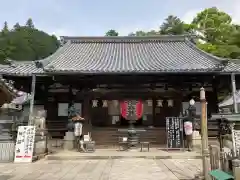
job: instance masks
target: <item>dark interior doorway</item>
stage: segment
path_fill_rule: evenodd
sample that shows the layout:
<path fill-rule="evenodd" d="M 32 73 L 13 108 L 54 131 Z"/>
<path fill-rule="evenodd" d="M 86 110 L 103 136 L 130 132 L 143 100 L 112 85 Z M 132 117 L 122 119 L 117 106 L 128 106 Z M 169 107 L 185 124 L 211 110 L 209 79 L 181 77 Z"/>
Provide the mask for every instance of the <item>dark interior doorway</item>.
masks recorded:
<path fill-rule="evenodd" d="M 129 126 L 129 120 L 125 119 L 122 115 L 120 118 L 120 125 L 123 126 Z M 137 120 L 136 121 L 134 124 L 136 126 L 142 126 L 143 124 L 143 118 L 141 118 Z"/>

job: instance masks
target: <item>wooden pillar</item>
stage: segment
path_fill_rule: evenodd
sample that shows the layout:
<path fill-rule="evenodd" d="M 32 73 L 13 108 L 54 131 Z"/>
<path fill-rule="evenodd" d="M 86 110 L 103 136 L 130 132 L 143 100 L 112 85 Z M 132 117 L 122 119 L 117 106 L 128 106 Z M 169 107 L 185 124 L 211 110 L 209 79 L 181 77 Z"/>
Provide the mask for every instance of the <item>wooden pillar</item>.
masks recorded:
<path fill-rule="evenodd" d="M 219 77 L 213 76 L 212 86 L 213 90 L 213 93 L 215 105 L 215 113 L 218 113 L 219 111 L 218 102 L 219 104 L 218 97 L 218 91 Z"/>
<path fill-rule="evenodd" d="M 238 113 L 238 108 L 236 100 L 236 86 L 235 75 L 233 72 L 231 75 L 232 90 L 233 104 L 234 109 L 234 113 Z"/>
<path fill-rule="evenodd" d="M 153 106 L 152 111 L 153 117 L 151 118 L 153 118 L 152 122 L 153 126 L 157 126 L 155 125 L 157 120 L 156 117 L 156 106 L 157 102 L 156 101 L 156 97 L 153 97 L 153 101 L 152 106 Z"/>
<path fill-rule="evenodd" d="M 84 99 L 82 100 L 83 108 L 82 108 L 83 110 L 82 115 L 85 119 L 84 128 L 84 133 L 87 134 L 87 133 L 92 131 L 92 126 L 90 113 L 91 103 L 89 97 L 90 96 L 84 96 Z"/>
<path fill-rule="evenodd" d="M 33 113 L 34 103 L 35 97 L 35 93 L 36 79 L 36 75 L 32 75 L 32 79 L 31 92 L 30 108 L 29 111 L 29 119 L 28 123 L 29 125 L 33 125 L 33 116 L 32 118 Z"/>

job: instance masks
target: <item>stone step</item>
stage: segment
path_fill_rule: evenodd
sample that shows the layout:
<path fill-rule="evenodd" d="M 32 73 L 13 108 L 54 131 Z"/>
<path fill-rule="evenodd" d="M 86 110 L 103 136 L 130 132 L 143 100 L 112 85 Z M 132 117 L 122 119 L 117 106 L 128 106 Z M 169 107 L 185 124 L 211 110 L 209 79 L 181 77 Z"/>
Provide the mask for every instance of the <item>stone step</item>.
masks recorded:
<path fill-rule="evenodd" d="M 120 137 L 127 137 L 129 133 L 125 132 L 121 132 L 117 131 L 117 128 L 113 129 L 115 128 L 110 129 L 106 128 L 106 130 L 103 128 L 99 129 L 101 128 L 95 129 L 93 127 L 91 135 L 94 141 L 98 144 L 104 145 L 105 144 L 118 144 L 119 138 Z M 165 132 L 165 130 L 161 129 L 150 129 L 145 132 L 143 132 L 139 133 L 139 137 L 140 141 L 147 141 L 153 144 L 164 144 L 166 140 L 163 138 L 166 137 Z"/>

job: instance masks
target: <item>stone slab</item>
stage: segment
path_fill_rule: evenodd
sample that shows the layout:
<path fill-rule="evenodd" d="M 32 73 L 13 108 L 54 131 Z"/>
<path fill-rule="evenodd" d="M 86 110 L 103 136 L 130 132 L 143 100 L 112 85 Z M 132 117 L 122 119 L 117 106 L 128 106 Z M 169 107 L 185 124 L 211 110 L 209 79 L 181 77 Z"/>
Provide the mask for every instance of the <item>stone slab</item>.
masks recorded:
<path fill-rule="evenodd" d="M 107 160 L 85 160 L 63 161 L 51 161 L 41 160 L 35 163 L 23 164 L 15 164 L 11 163 L 3 164 L 0 163 L 0 179 L 9 180 L 61 180 L 126 180 L 130 180 L 134 179 L 139 180 L 184 180 L 188 180 L 193 179 L 195 174 L 199 173 L 199 167 L 201 167 L 201 160 L 186 160 L 180 159 L 168 160 L 138 159 L 111 159 Z"/>
<path fill-rule="evenodd" d="M 97 149 L 94 153 L 85 153 L 73 151 L 60 151 L 56 153 L 47 155 L 45 158 L 48 160 L 71 160 L 92 159 L 125 159 L 135 158 L 156 159 L 200 159 L 202 158 L 201 154 L 196 152 L 178 151 L 165 151 L 156 149 L 154 150 L 152 149 L 148 152 L 143 152 L 137 151 L 133 152 L 129 151 L 106 150 L 101 150 Z"/>

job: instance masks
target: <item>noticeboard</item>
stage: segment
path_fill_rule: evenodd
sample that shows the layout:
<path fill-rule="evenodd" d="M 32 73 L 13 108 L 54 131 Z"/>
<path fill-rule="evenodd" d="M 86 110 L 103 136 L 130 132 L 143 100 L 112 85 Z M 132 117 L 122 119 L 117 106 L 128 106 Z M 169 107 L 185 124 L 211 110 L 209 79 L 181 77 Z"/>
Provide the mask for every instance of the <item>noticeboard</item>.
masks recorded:
<path fill-rule="evenodd" d="M 178 117 L 166 117 L 166 124 L 167 142 L 167 149 L 180 149 L 184 148 L 184 142 L 183 131 L 183 127 L 182 118 Z"/>
<path fill-rule="evenodd" d="M 32 162 L 34 148 L 35 134 L 35 126 L 19 126 L 18 128 L 18 132 L 17 137 L 15 149 L 15 155 L 14 162 Z"/>

